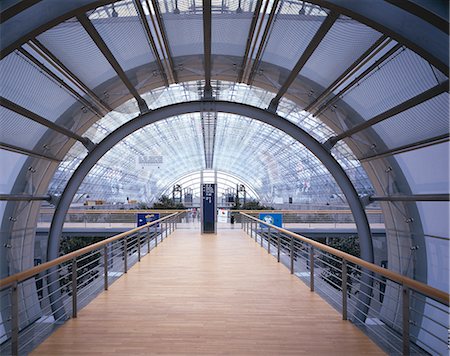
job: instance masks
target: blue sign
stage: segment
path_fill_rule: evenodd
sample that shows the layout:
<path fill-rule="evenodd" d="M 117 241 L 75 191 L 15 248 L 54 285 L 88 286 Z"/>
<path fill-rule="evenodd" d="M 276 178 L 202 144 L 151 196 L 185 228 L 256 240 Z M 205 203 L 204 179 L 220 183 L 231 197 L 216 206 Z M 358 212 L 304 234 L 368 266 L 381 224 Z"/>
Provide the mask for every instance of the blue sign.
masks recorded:
<path fill-rule="evenodd" d="M 259 219 L 265 221 L 265 222 L 281 228 L 282 228 L 282 214 L 280 213 L 260 213 L 259 215 Z M 267 228 L 267 226 L 265 225 L 260 223 L 260 227 L 263 228 Z"/>
<path fill-rule="evenodd" d="M 158 213 L 138 213 L 137 216 L 137 227 L 142 226 L 150 222 L 160 219 L 160 214 Z M 157 227 L 160 224 L 156 224 Z"/>

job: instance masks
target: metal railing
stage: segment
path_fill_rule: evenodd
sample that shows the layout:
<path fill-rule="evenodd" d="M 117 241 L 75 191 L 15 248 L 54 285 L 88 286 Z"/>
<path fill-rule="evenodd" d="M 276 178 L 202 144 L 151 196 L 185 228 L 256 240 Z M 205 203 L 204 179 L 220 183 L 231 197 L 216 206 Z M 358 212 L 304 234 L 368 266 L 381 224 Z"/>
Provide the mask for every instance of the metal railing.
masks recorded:
<path fill-rule="evenodd" d="M 108 290 L 109 285 L 125 273 L 138 261 L 166 238 L 175 230 L 183 212 L 176 212 L 165 217 L 72 252 L 53 260 L 0 280 L 0 354 L 10 354 L 15 355 L 26 354 L 34 348 L 58 326 L 66 321 L 70 317 L 77 318 L 77 312 L 104 290 Z"/>
<path fill-rule="evenodd" d="M 266 211 L 262 210 L 230 210 L 235 214 L 242 212 L 256 217 L 261 213 L 279 213 L 283 215 L 283 223 L 285 227 L 295 228 L 296 227 L 308 227 L 317 226 L 314 224 L 321 224 L 325 227 L 333 228 L 355 226 L 352 212 L 348 209 L 315 209 L 311 210 L 270 210 Z M 65 222 L 65 226 L 70 227 L 92 227 L 96 224 L 103 227 L 129 227 L 136 223 L 137 213 L 158 213 L 162 217 L 175 212 L 174 210 L 155 210 L 151 209 L 143 210 L 121 210 L 99 209 L 70 209 L 66 215 Z M 38 227 L 49 227 L 55 210 L 46 208 L 40 210 L 38 221 Z M 384 221 L 382 211 L 378 209 L 367 209 L 366 211 L 368 218 L 370 224 L 377 224 L 384 227 Z M 195 211 L 196 217 L 200 217 L 200 210 Z"/>
<path fill-rule="evenodd" d="M 342 320 L 350 320 L 390 354 L 424 354 L 443 355 L 448 353 L 449 308 L 449 294 L 442 291 L 359 258 L 276 226 L 269 224 L 241 211 L 241 226 L 247 234 L 289 268 L 291 273 L 297 276 L 342 314 Z"/>
<path fill-rule="evenodd" d="M 81 227 L 88 228 L 94 226 L 91 224 L 97 224 L 102 227 L 128 227 L 135 226 L 138 213 L 159 213 L 161 218 L 176 212 L 183 212 L 186 210 L 155 210 L 151 209 L 141 210 L 122 210 L 100 209 L 69 209 L 65 217 L 65 224 L 71 227 Z M 49 227 L 51 223 L 54 213 L 54 209 L 45 208 L 40 210 L 38 218 L 38 227 Z"/>

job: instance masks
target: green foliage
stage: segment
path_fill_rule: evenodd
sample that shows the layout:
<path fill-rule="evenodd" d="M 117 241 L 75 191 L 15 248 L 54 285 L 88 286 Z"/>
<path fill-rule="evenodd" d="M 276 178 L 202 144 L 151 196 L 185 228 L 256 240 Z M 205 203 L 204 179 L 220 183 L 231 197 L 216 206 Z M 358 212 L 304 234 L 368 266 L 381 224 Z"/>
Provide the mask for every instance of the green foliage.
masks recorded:
<path fill-rule="evenodd" d="M 339 258 L 335 257 L 325 252 L 320 258 L 323 262 L 324 269 L 321 273 L 321 277 L 332 286 L 337 289 L 341 285 L 342 275 L 342 264 Z M 329 246 L 360 258 L 360 248 L 358 236 L 352 236 L 347 238 L 330 238 L 327 246 Z M 354 263 L 347 262 L 348 267 L 347 270 L 347 287 L 350 294 L 353 280 L 358 278 L 361 274 Z"/>
<path fill-rule="evenodd" d="M 149 208 L 148 204 L 141 202 L 139 202 L 136 207 L 136 210 L 143 210 L 150 209 L 150 206 Z"/>
<path fill-rule="evenodd" d="M 100 253 L 101 252 L 97 251 L 84 258 L 80 256 L 77 262 L 77 267 L 79 278 L 77 287 L 82 288 L 89 284 L 96 278 L 98 278 L 98 270 L 95 268 L 99 265 Z M 62 237 L 60 245 L 60 255 L 64 255 L 103 240 L 105 239 L 101 237 Z M 60 282 L 63 292 L 71 293 L 71 290 L 68 284 L 71 278 L 72 262 L 69 261 L 64 264 L 67 268 L 68 273 L 64 275 Z"/>
<path fill-rule="evenodd" d="M 261 205 L 259 201 L 254 200 L 248 201 L 244 204 L 241 206 L 240 202 L 236 199 L 234 205 L 230 208 L 233 210 L 274 210 L 274 208 L 269 206 Z"/>
<path fill-rule="evenodd" d="M 172 199 L 165 195 L 163 195 L 158 201 L 153 204 L 153 209 L 172 209 L 181 210 L 185 209 L 185 206 L 181 203 L 175 203 Z"/>

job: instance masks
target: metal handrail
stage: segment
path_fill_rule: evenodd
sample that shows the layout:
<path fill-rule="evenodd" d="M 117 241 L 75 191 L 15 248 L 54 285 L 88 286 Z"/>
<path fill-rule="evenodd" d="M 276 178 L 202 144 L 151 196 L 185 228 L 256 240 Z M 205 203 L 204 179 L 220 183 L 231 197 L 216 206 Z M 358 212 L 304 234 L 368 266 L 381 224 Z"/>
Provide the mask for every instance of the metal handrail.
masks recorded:
<path fill-rule="evenodd" d="M 330 253 L 341 258 L 345 261 L 351 262 L 387 278 L 397 283 L 408 287 L 422 294 L 446 305 L 449 306 L 450 295 L 443 291 L 423 283 L 402 275 L 349 254 L 313 240 L 287 230 L 268 223 L 245 213 L 240 212 L 241 215 L 294 238 L 307 243 L 322 250 Z"/>
<path fill-rule="evenodd" d="M 114 210 L 104 209 L 106 210 L 98 209 L 73 209 L 69 210 L 67 214 L 126 214 L 149 213 L 163 213 L 184 212 L 187 210 L 160 210 L 156 209 L 132 210 Z M 324 210 L 235 210 L 227 209 L 234 213 L 246 213 L 250 214 L 263 213 L 272 213 L 295 214 L 352 214 L 351 210 L 347 209 L 337 210 L 330 210 L 332 209 Z M 54 209 L 41 209 L 39 214 L 50 214 L 54 212 Z M 366 210 L 366 213 L 371 214 L 382 214 L 382 210 L 376 209 L 378 210 Z"/>
<path fill-rule="evenodd" d="M 133 234 L 141 230 L 162 222 L 168 219 L 178 215 L 185 211 L 186 210 L 179 211 L 164 217 L 128 231 L 116 235 L 104 240 L 69 253 L 55 259 L 10 276 L 0 280 L 0 288 L 2 288 L 17 283 L 21 282 L 34 276 L 50 268 L 58 265 L 64 262 L 69 261 L 77 257 L 106 245 L 122 238 Z"/>

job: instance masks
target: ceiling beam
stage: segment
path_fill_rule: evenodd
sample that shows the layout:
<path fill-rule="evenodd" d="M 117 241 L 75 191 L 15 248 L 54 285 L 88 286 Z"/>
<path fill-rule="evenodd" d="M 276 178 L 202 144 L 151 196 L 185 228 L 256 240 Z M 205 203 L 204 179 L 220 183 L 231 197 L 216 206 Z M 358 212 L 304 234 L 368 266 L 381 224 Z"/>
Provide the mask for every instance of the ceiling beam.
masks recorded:
<path fill-rule="evenodd" d="M 152 0 L 152 3 L 155 14 L 156 19 L 158 24 L 162 39 L 165 50 L 167 55 L 167 59 L 169 63 L 169 67 L 171 71 L 172 76 L 175 83 L 179 82 L 177 74 L 175 70 L 175 66 L 173 61 L 173 57 L 171 52 L 165 27 L 160 11 L 159 6 L 159 2 L 156 0 Z M 146 0 L 147 6 L 150 12 L 150 6 L 148 0 Z"/>
<path fill-rule="evenodd" d="M 19 0 L 13 5 L 6 8 L 0 12 L 0 24 L 7 21 L 8 20 L 14 16 L 41 1 L 42 0 Z"/>
<path fill-rule="evenodd" d="M 106 113 L 107 113 L 113 110 L 109 105 L 102 100 L 85 84 L 69 69 L 48 49 L 36 38 L 30 41 L 31 47 L 39 53 L 39 50 L 52 61 L 66 73 L 70 76 L 70 77 L 82 90 L 86 92 L 89 97 L 93 100 L 95 104 L 99 107 Z"/>
<path fill-rule="evenodd" d="M 137 102 L 141 113 L 145 112 L 149 110 L 147 105 L 144 99 L 140 95 L 125 73 L 120 65 L 117 60 L 109 49 L 92 23 L 88 18 L 85 13 L 77 15 L 77 19 L 102 53 L 116 73 L 130 92 L 133 95 Z"/>
<path fill-rule="evenodd" d="M 442 3 L 447 5 L 444 11 L 445 11 L 447 16 L 447 20 L 439 16 L 433 12 L 424 7 L 417 4 L 413 1 L 395 0 L 385 0 L 388 2 L 426 21 L 448 35 L 449 34 L 448 11 L 448 2 L 442 0 Z"/>
<path fill-rule="evenodd" d="M 162 77 L 166 87 L 170 86 L 169 85 L 168 79 L 162 63 L 159 54 L 153 37 L 147 20 L 145 14 L 143 7 L 140 0 L 135 0 L 134 2 L 136 7 L 138 11 L 139 16 L 148 40 L 154 55 L 157 65 Z M 150 7 L 149 10 L 150 12 Z"/>
<path fill-rule="evenodd" d="M 17 104 L 12 102 L 4 97 L 0 97 L 0 105 L 20 115 L 51 129 L 66 136 L 76 140 L 80 142 L 89 149 L 92 147 L 92 142 L 87 138 L 81 136 L 51 121 L 46 119 L 35 113 Z"/>
<path fill-rule="evenodd" d="M 317 107 L 320 103 L 323 100 L 336 88 L 345 81 L 348 76 L 358 67 L 365 62 L 369 60 L 380 50 L 385 47 L 380 45 L 386 41 L 388 37 L 383 35 L 371 46 L 354 62 L 350 66 L 331 84 L 311 103 L 307 106 L 304 110 L 308 112 Z M 385 45 L 389 42 L 387 42 L 383 45 Z"/>
<path fill-rule="evenodd" d="M 384 62 L 388 59 L 395 53 L 402 48 L 403 45 L 397 44 L 388 51 L 381 57 L 373 63 L 360 74 L 355 78 L 335 95 L 324 104 L 320 106 L 318 110 L 314 114 L 314 116 L 318 116 L 327 108 L 336 102 L 340 98 L 350 89 L 368 75 L 374 70 L 376 69 Z"/>
<path fill-rule="evenodd" d="M 445 134 L 441 135 L 430 138 L 413 143 L 405 145 L 395 148 L 379 153 L 365 156 L 359 159 L 361 162 L 365 162 L 386 157 L 419 149 L 439 144 L 443 143 L 448 142 L 450 137 L 449 132 Z"/>
<path fill-rule="evenodd" d="M 250 48 L 253 41 L 253 38 L 255 30 L 258 20 L 260 12 L 262 5 L 262 0 L 257 0 L 256 7 L 254 12 L 247 39 L 246 47 L 244 55 L 239 72 L 237 81 L 238 83 L 242 83 L 245 70 L 246 70 Z"/>
<path fill-rule="evenodd" d="M 275 97 L 271 101 L 268 110 L 272 112 L 276 112 L 280 100 L 287 91 L 302 69 L 317 48 L 321 42 L 338 18 L 339 14 L 335 12 L 331 12 L 323 22 L 316 33 L 299 59 L 286 80 L 279 90 Z"/>
<path fill-rule="evenodd" d="M 260 59 L 262 55 L 263 49 L 265 48 L 266 42 L 268 36 L 273 22 L 275 18 L 276 11 L 278 7 L 279 0 L 274 0 L 272 6 L 263 34 L 261 38 L 259 47 L 255 57 L 255 59 L 249 73 L 247 83 L 251 85 L 259 65 Z M 269 0 L 267 0 L 266 6 L 265 6 L 260 23 L 260 27 L 264 21 L 264 17 L 266 13 L 267 5 L 269 4 Z M 258 39 L 259 29 L 258 34 L 255 40 L 255 46 Z M 251 62 L 251 57 L 250 60 Z"/>
<path fill-rule="evenodd" d="M 100 117 L 109 111 L 107 111 L 104 113 L 98 108 L 87 100 L 59 77 L 47 67 L 23 48 L 19 48 L 18 51 L 44 73 L 54 80 L 55 82 L 70 93 L 82 103 L 85 107 L 90 109 L 92 112 Z"/>
<path fill-rule="evenodd" d="M 205 79 L 204 98 L 212 98 L 211 73 L 211 44 L 212 38 L 211 19 L 212 17 L 211 0 L 203 0 L 203 23 L 204 45 L 204 63 Z"/>
<path fill-rule="evenodd" d="M 0 143 L 0 149 L 6 150 L 8 151 L 26 155 L 37 158 L 44 159 L 56 162 L 61 162 L 61 160 L 53 156 L 42 153 L 38 153 L 34 151 L 13 145 L 1 142 Z"/>
<path fill-rule="evenodd" d="M 51 201 L 51 198 L 52 199 L 50 195 L 35 195 L 15 194 L 0 194 L 0 201 Z"/>
<path fill-rule="evenodd" d="M 357 133 L 383 121 L 389 118 L 405 111 L 409 109 L 435 97 L 436 96 L 449 91 L 449 82 L 448 80 L 431 88 L 426 91 L 421 93 L 390 109 L 358 125 L 357 125 L 350 129 L 345 131 L 338 135 L 330 138 L 325 144 L 326 147 L 330 149 L 338 142 L 343 139 L 351 136 Z"/>
<path fill-rule="evenodd" d="M 416 195 L 404 195 L 382 196 L 372 196 L 368 199 L 373 202 L 379 201 L 396 202 L 394 201 L 413 202 L 421 202 L 419 201 L 429 202 L 446 201 L 444 202 L 450 201 L 450 194 L 418 194 Z"/>

